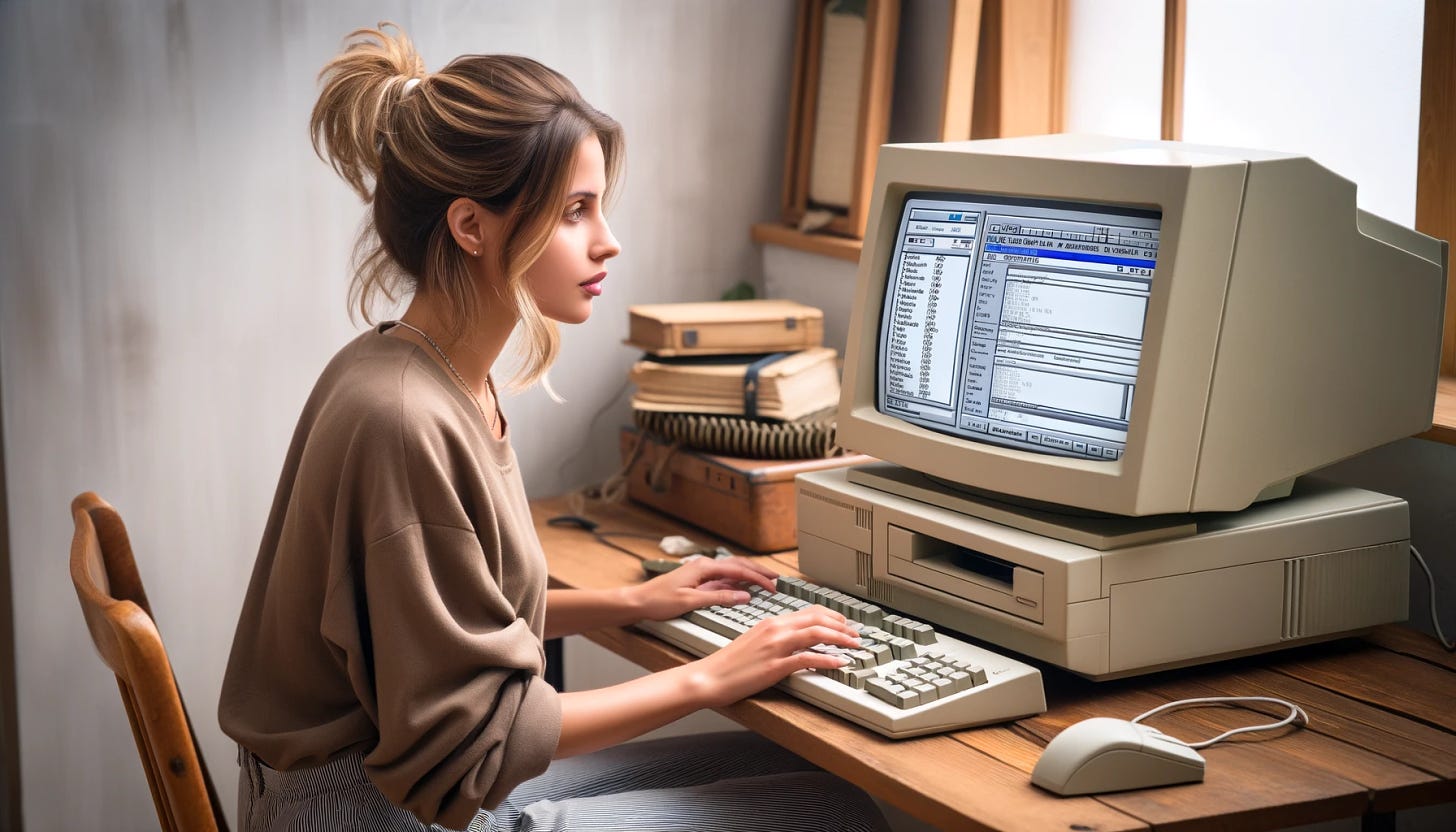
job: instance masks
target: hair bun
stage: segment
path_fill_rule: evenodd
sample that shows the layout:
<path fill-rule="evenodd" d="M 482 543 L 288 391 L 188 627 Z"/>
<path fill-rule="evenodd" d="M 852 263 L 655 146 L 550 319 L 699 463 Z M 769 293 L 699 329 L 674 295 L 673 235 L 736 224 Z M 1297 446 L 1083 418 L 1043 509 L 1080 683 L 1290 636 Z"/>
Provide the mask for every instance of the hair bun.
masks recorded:
<path fill-rule="evenodd" d="M 319 74 L 322 90 L 310 118 L 310 129 L 314 150 L 367 202 L 373 198 L 370 180 L 376 179 L 380 170 L 382 139 L 387 135 L 396 104 L 414 87 L 425 74 L 424 64 L 407 35 L 396 24 L 381 22 L 376 29 L 358 29 L 345 38 L 345 49 L 326 64 Z"/>

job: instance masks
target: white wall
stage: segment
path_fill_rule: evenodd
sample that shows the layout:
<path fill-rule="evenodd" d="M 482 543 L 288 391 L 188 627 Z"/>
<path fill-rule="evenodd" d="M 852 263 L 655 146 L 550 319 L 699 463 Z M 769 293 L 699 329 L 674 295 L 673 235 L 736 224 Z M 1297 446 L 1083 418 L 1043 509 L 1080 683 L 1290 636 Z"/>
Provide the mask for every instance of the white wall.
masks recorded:
<path fill-rule="evenodd" d="M 11 542 L 24 809 L 27 829 L 155 828 L 155 817 L 113 681 L 90 648 L 66 571 L 71 496 L 92 489 L 115 504 L 128 522 L 151 600 L 224 802 L 234 804 L 234 751 L 216 726 L 216 702 L 235 621 L 290 430 L 309 388 L 326 359 L 356 331 L 345 310 L 348 253 L 364 209 L 310 148 L 306 128 L 318 71 L 351 29 L 393 19 L 414 37 L 430 70 L 464 52 L 516 52 L 539 58 L 573 78 L 589 100 L 624 123 L 628 139 L 628 175 L 611 221 L 625 247 L 590 325 L 566 331 L 554 382 L 570 403 L 558 407 L 537 391 L 506 401 L 529 490 L 542 495 L 604 476 L 615 466 L 615 428 L 626 419 L 626 399 L 592 419 L 618 393 L 633 353 L 621 345 L 629 303 L 709 298 L 741 279 L 758 280 L 757 254 L 746 229 L 777 210 L 794 10 L 781 2 L 401 2 L 253 2 L 93 3 L 13 0 L 0 8 L 0 362 Z"/>

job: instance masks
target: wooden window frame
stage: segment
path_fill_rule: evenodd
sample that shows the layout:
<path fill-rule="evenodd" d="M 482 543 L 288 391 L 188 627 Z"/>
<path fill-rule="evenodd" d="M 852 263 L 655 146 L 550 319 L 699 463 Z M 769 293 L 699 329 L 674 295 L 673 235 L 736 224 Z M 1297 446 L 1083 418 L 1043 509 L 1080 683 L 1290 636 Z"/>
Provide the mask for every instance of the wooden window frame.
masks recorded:
<path fill-rule="evenodd" d="M 820 59 L 824 16 L 832 0 L 799 0 L 790 112 L 790 130 L 787 144 L 781 218 L 789 226 L 797 226 L 809 211 L 825 207 L 836 214 L 822 230 L 854 238 L 862 238 L 867 219 L 878 147 L 888 139 L 900 0 L 866 0 L 866 47 L 861 80 L 850 199 L 849 206 L 818 206 L 809 201 L 811 163 L 814 146 Z"/>
<path fill-rule="evenodd" d="M 940 136 L 941 141 L 1020 136 L 1061 132 L 1063 124 L 1067 19 L 1067 0 L 952 0 L 947 67 Z"/>
<path fill-rule="evenodd" d="M 1449 242 L 1456 238 L 1456 57 L 1451 46 L 1456 40 L 1456 4 L 1447 0 L 1425 0 L 1417 169 L 1416 230 Z M 1421 437 L 1456 445 L 1456 275 L 1450 271 L 1448 264 L 1442 349 L 1433 427 Z"/>
<path fill-rule="evenodd" d="M 1165 0 L 1164 19 L 1164 41 L 1162 75 L 1161 136 L 1163 140 L 1182 140 L 1184 74 L 1186 34 L 1186 0 Z"/>
<path fill-rule="evenodd" d="M 946 69 L 939 140 L 951 141 L 1059 131 L 1062 125 L 1067 0 L 951 0 Z M 790 138 L 787 146 L 780 222 L 754 224 L 752 240 L 850 261 L 858 261 L 873 181 L 875 150 L 887 135 L 895 42 L 884 43 L 884 78 L 883 127 L 861 120 L 873 133 L 861 132 L 862 154 L 858 158 L 859 209 L 837 218 L 825 229 L 835 234 L 806 233 L 796 228 L 810 206 L 807 201 L 808 151 L 812 147 L 817 33 L 810 30 L 815 8 L 826 0 L 800 0 L 790 114 Z M 1018 44 L 1015 48 L 1001 48 L 1006 43 Z"/>

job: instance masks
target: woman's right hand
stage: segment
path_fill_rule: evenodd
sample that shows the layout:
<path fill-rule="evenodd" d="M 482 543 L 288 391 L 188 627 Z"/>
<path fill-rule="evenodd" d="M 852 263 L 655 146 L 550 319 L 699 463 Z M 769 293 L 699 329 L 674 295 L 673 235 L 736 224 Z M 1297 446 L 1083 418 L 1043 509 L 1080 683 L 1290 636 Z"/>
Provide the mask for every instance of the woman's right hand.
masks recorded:
<path fill-rule="evenodd" d="M 830 669 L 845 666 L 841 658 L 808 649 L 820 643 L 848 648 L 860 647 L 860 638 L 843 615 L 817 605 L 791 613 L 776 616 L 762 621 L 721 649 L 695 662 L 708 707 L 719 707 L 739 700 L 773 685 L 792 673 L 802 669 Z"/>

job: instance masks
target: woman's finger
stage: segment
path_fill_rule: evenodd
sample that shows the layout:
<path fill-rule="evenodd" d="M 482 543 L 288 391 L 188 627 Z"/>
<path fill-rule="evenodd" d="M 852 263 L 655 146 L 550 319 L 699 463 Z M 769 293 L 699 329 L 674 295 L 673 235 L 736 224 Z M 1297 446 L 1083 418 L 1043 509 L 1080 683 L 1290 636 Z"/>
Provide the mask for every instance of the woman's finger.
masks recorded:
<path fill-rule="evenodd" d="M 790 672 L 802 669 L 817 669 L 822 670 L 844 668 L 847 663 L 844 657 L 810 650 L 806 650 L 787 656 L 784 660 Z"/>
<path fill-rule="evenodd" d="M 693 566 L 698 569 L 697 576 L 701 583 L 716 580 L 725 580 L 758 585 L 769 591 L 776 591 L 776 583 L 761 570 L 755 570 L 729 559 L 723 560 L 704 560 L 694 562 Z"/>
<path fill-rule="evenodd" d="M 797 623 L 801 626 L 807 626 L 816 623 L 839 627 L 848 631 L 854 631 L 849 625 L 845 616 L 826 607 L 819 605 L 812 605 L 803 609 L 777 617 Z"/>
<path fill-rule="evenodd" d="M 736 563 L 761 574 L 772 581 L 776 581 L 779 576 L 778 574 L 757 561 L 736 556 L 725 559 L 725 562 Z"/>
<path fill-rule="evenodd" d="M 716 605 L 728 607 L 746 604 L 751 600 L 750 594 L 742 589 L 730 588 L 721 588 L 714 590 L 705 590 L 702 586 L 693 591 L 698 595 L 694 603 L 699 607 Z"/>

